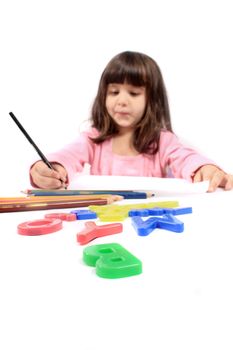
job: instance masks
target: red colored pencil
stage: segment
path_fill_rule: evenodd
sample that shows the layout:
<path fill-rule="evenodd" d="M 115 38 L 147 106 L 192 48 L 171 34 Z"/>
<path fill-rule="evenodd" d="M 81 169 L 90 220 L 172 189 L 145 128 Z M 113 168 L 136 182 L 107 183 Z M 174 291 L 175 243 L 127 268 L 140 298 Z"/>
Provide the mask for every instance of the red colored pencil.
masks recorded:
<path fill-rule="evenodd" d="M 83 200 L 79 201 L 66 201 L 62 202 L 62 201 L 55 202 L 33 203 L 8 203 L 4 203 L 0 204 L 0 213 L 14 212 L 31 211 L 43 210 L 56 209 L 83 207 L 87 207 L 91 205 L 104 205 L 108 204 L 108 199 L 106 198 L 104 199 Z"/>

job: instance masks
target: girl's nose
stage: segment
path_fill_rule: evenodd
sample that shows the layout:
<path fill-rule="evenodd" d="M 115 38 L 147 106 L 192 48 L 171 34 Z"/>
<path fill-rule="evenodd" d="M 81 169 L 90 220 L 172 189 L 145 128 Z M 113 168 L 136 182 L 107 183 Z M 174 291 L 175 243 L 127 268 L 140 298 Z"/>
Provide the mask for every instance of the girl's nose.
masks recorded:
<path fill-rule="evenodd" d="M 126 105 L 128 103 L 127 94 L 123 92 L 122 92 L 121 93 L 120 92 L 118 96 L 117 103 L 120 105 Z"/>

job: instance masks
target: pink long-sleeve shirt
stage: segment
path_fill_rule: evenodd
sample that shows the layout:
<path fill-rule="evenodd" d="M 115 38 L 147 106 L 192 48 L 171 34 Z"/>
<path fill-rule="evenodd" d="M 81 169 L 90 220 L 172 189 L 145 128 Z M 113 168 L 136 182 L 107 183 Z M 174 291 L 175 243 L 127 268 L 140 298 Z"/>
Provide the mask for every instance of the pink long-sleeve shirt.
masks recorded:
<path fill-rule="evenodd" d="M 170 174 L 174 177 L 179 178 L 183 178 L 191 181 L 193 175 L 196 170 L 203 165 L 208 164 L 214 164 L 213 161 L 201 155 L 194 150 L 183 145 L 179 140 L 176 135 L 168 131 L 161 131 L 159 151 L 154 155 L 139 154 L 135 156 L 124 156 L 113 153 L 112 148 L 112 139 L 107 140 L 100 144 L 96 144 L 88 137 L 96 137 L 98 133 L 96 129 L 92 128 L 84 132 L 82 132 L 76 140 L 59 151 L 48 155 L 49 162 L 56 162 L 62 164 L 66 169 L 68 173 L 69 183 L 76 174 L 82 172 L 85 163 L 90 164 L 90 175 L 109 175 L 132 176 L 166 177 Z"/>

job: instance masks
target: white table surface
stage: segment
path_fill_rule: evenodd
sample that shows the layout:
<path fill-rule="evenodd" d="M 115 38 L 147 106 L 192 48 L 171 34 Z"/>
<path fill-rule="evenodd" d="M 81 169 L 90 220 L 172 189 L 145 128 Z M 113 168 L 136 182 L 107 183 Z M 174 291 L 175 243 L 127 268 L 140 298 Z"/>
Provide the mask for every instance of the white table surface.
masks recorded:
<path fill-rule="evenodd" d="M 143 273 L 137 276 L 120 279 L 103 279 L 97 276 L 94 269 L 85 265 L 82 261 L 82 253 L 85 246 L 80 246 L 76 241 L 76 235 L 84 226 L 84 221 L 65 222 L 62 230 L 52 234 L 30 237 L 17 234 L 17 225 L 25 221 L 43 218 L 44 214 L 51 211 L 24 212 L 0 214 L 0 349 L 47 350 L 59 349 L 70 350 L 126 350 L 130 349 L 161 350 L 182 350 L 233 349 L 233 230 L 232 226 L 233 210 L 233 192 L 218 191 L 212 194 L 199 194 L 170 197 L 156 197 L 152 200 L 179 200 L 181 206 L 192 206 L 193 213 L 178 217 L 185 225 L 184 233 L 176 233 L 163 230 L 156 230 L 146 237 L 138 236 L 131 224 L 130 218 L 123 222 L 124 229 L 122 233 L 92 241 L 89 245 L 112 242 L 120 243 L 143 262 Z"/>

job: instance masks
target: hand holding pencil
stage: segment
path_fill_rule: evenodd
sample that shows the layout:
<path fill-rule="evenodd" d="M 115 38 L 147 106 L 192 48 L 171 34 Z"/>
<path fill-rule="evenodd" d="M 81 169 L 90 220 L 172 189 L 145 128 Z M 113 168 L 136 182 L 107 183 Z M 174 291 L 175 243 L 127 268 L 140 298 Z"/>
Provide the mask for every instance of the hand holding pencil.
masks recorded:
<path fill-rule="evenodd" d="M 25 129 L 16 117 L 13 112 L 9 112 L 9 114 L 18 127 L 36 151 L 42 160 L 34 164 L 34 165 L 31 169 L 31 175 L 32 179 L 37 186 L 43 188 L 47 188 L 52 181 L 52 187 L 57 189 L 62 188 L 66 188 L 67 176 L 66 170 L 60 164 L 54 163 L 52 165 L 39 148 Z M 34 174 L 36 182 L 34 181 Z M 44 166 L 46 165 L 48 169 Z"/>
<path fill-rule="evenodd" d="M 37 161 L 32 167 L 30 171 L 30 173 L 33 183 L 38 187 L 44 189 L 65 189 L 67 185 L 67 172 L 65 168 L 61 165 L 57 163 L 52 163 L 53 169 L 48 168 L 48 166 L 42 161 Z"/>
<path fill-rule="evenodd" d="M 32 170 L 31 175 L 33 181 L 34 174 L 35 174 L 36 181 L 34 182 L 39 188 L 41 183 L 43 187 L 40 188 L 46 188 L 51 181 L 54 187 L 51 188 L 66 188 L 67 174 L 65 169 L 59 164 L 55 163 L 51 164 L 30 136 L 16 117 L 11 111 L 9 114 L 15 123 L 39 155 L 43 162 L 37 162 L 41 163 L 35 167 L 34 166 L 30 169 Z M 44 167 L 45 163 L 50 172 Z"/>

